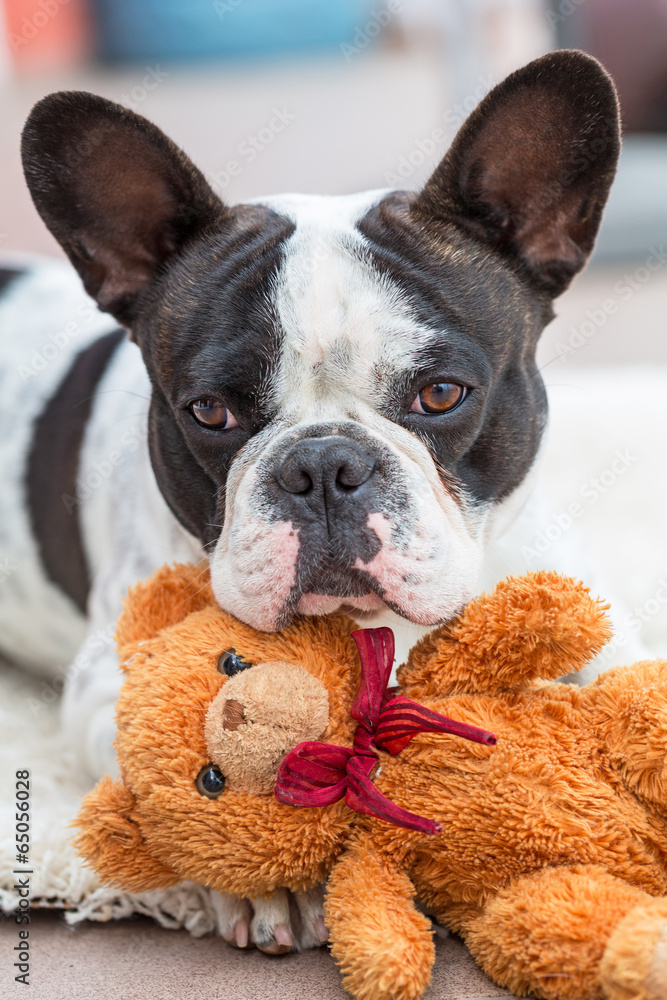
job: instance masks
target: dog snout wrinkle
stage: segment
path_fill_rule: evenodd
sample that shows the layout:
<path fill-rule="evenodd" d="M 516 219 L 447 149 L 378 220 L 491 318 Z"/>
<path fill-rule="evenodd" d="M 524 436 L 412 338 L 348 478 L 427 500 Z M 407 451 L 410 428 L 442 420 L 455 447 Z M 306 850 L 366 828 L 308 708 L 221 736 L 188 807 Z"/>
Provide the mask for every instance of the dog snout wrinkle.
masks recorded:
<path fill-rule="evenodd" d="M 359 444 L 341 436 L 328 436 L 323 438 L 310 438 L 300 441 L 291 448 L 276 473 L 276 479 L 283 491 L 294 496 L 316 498 L 325 504 L 349 494 L 353 494 L 370 479 L 376 468 L 376 458 Z"/>

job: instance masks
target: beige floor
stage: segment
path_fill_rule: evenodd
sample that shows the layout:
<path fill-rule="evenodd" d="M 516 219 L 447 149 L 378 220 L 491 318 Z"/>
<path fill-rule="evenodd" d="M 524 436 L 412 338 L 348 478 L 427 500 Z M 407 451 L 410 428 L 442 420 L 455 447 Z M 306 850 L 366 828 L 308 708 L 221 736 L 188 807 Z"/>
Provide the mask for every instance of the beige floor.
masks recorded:
<path fill-rule="evenodd" d="M 326 949 L 274 959 L 254 951 L 238 952 L 215 938 L 194 939 L 186 932 L 161 929 L 147 919 L 83 925 L 70 930 L 56 914 L 34 914 L 30 932 L 31 965 L 29 990 L 12 981 L 10 953 L 17 941 L 16 925 L 9 919 L 0 927 L 0 993 L 4 1000 L 27 996 L 34 1000 L 215 1000 L 344 1000 L 349 997 L 341 986 L 339 973 Z M 459 939 L 437 940 L 437 958 L 432 985 L 424 1000 L 489 1000 L 511 994 L 493 985 L 476 967 Z"/>

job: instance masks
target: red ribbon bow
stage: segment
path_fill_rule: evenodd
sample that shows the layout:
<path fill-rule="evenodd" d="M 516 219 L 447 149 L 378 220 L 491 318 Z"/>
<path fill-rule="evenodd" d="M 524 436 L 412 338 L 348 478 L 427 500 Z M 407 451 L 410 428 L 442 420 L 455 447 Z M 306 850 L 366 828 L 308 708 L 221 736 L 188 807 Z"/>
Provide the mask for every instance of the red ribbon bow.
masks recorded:
<path fill-rule="evenodd" d="M 403 809 L 379 792 L 369 777 L 377 759 L 376 748 L 396 756 L 419 732 L 445 732 L 488 745 L 495 745 L 497 739 L 492 733 L 468 724 L 457 722 L 387 689 L 394 656 L 394 637 L 391 628 L 357 630 L 352 634 L 358 648 L 361 662 L 361 680 L 359 690 L 351 708 L 351 717 L 358 721 L 352 749 L 317 741 L 304 741 L 286 755 L 279 768 L 275 791 L 276 799 L 283 804 L 316 807 L 330 805 L 344 797 L 347 805 L 352 809 L 422 833 L 435 834 L 441 832 L 441 824 Z"/>

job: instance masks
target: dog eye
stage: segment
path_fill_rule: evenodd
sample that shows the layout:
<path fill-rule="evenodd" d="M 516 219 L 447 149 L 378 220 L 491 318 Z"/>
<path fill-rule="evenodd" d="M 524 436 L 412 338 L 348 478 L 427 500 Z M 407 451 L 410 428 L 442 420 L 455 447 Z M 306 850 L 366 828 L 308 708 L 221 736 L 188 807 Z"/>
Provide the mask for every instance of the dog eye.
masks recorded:
<path fill-rule="evenodd" d="M 195 400 L 189 404 L 189 408 L 196 421 L 203 426 L 214 429 L 231 429 L 238 426 L 238 422 L 230 410 L 219 401 L 210 397 L 204 397 Z"/>
<path fill-rule="evenodd" d="M 456 383 L 444 382 L 427 385 L 421 390 L 411 405 L 410 411 L 425 414 L 437 414 L 451 411 L 461 403 L 468 393 L 467 387 Z"/>
<path fill-rule="evenodd" d="M 219 672 L 231 677 L 238 673 L 251 667 L 253 665 L 246 661 L 235 652 L 234 648 L 223 652 L 219 657 L 217 668 Z"/>
<path fill-rule="evenodd" d="M 225 788 L 225 778 L 219 768 L 216 765 L 208 764 L 200 770 L 195 783 L 200 794 L 210 799 L 216 799 L 221 795 Z"/>

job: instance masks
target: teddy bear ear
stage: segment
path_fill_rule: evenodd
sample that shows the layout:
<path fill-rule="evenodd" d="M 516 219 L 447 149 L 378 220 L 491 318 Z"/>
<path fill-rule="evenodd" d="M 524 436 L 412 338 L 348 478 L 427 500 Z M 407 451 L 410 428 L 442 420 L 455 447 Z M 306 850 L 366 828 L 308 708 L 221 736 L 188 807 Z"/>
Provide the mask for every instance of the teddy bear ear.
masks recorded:
<path fill-rule="evenodd" d="M 178 876 L 149 852 L 134 816 L 137 810 L 136 800 L 128 788 L 120 781 L 105 776 L 84 799 L 78 815 L 73 824 L 79 831 L 74 840 L 74 845 L 79 853 L 101 877 L 105 883 L 133 892 L 166 888 L 179 881 Z"/>
<path fill-rule="evenodd" d="M 473 600 L 454 621 L 436 630 L 415 647 L 407 666 L 399 671 L 399 681 L 414 697 L 418 688 L 430 696 L 456 691 L 489 691 L 509 689 L 535 679 L 555 679 L 580 669 L 600 652 L 612 635 L 611 623 L 604 611 L 608 606 L 590 596 L 589 589 L 576 580 L 548 571 L 539 571 L 501 581 L 492 591 Z"/>
<path fill-rule="evenodd" d="M 200 610 L 215 603 L 210 586 L 209 570 L 206 564 L 190 565 L 177 564 L 163 567 L 147 580 L 134 586 L 126 597 L 116 630 L 116 637 L 123 669 L 128 669 L 125 662 L 124 648 L 153 637 L 164 628 L 177 624 L 192 612 Z"/>

